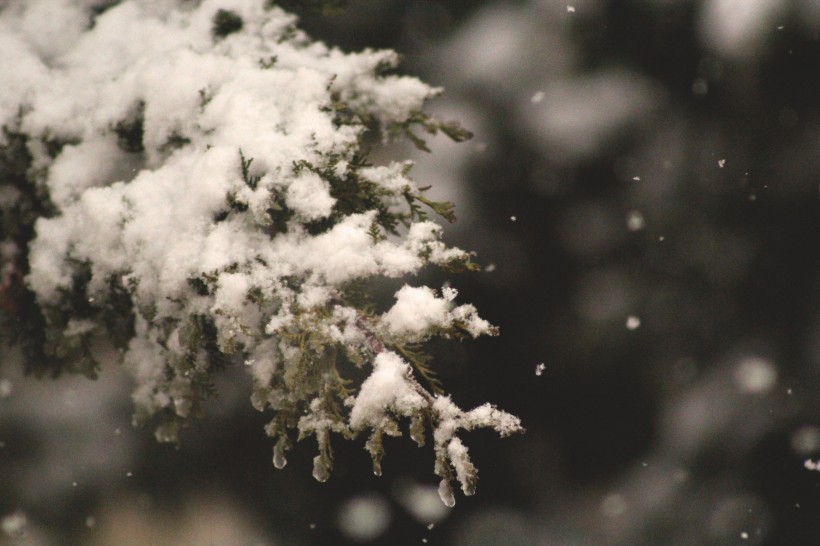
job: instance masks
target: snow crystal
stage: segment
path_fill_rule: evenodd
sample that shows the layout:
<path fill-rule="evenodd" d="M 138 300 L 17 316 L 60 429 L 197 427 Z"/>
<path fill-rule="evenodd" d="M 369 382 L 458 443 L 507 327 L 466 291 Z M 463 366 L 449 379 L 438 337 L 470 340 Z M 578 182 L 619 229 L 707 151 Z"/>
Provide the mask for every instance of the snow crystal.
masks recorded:
<path fill-rule="evenodd" d="M 626 321 L 626 326 L 628 330 L 635 330 L 640 327 L 641 321 L 639 317 L 630 314 Z"/>
<path fill-rule="evenodd" d="M 540 363 L 536 365 L 535 371 L 535 375 L 538 376 L 542 376 L 545 370 L 545 365 L 544 363 Z"/>

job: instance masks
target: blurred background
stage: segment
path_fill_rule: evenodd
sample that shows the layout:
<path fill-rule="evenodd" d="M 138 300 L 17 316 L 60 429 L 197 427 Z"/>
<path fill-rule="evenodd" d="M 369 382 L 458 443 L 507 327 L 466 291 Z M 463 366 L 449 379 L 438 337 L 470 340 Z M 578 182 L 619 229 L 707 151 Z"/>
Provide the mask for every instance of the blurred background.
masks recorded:
<path fill-rule="evenodd" d="M 221 397 L 204 420 L 184 431 L 179 449 L 156 444 L 150 431 L 130 427 L 129 379 L 113 366 L 96 382 L 75 378 L 39 382 L 19 376 L 12 353 L 3 354 L 0 381 L 0 544 L 183 545 L 419 544 L 592 546 L 603 545 L 820 545 L 820 419 L 820 67 L 820 4 L 815 0 L 354 0 L 338 15 L 301 14 L 309 34 L 345 49 L 391 47 L 405 55 L 402 69 L 446 90 L 429 111 L 459 121 L 476 135 L 461 145 L 437 137 L 428 156 L 399 145 L 379 152 L 375 159 L 414 157 L 414 178 L 436 197 L 455 201 L 460 220 L 445 230 L 449 243 L 476 251 L 484 273 L 421 279 L 430 284 L 450 282 L 502 331 L 499 338 L 432 345 L 444 384 L 463 408 L 490 401 L 522 418 L 527 434 L 503 440 L 480 430 L 463 437 L 481 473 L 477 495 L 446 509 L 437 498 L 430 447 L 418 449 L 406 437 L 387 442 L 383 478 L 374 477 L 362 443 L 335 442 L 336 469 L 325 485 L 310 477 L 314 445 L 298 445 L 285 470 L 273 469 L 264 416 L 250 409 L 248 380 L 240 369 L 221 377 Z"/>

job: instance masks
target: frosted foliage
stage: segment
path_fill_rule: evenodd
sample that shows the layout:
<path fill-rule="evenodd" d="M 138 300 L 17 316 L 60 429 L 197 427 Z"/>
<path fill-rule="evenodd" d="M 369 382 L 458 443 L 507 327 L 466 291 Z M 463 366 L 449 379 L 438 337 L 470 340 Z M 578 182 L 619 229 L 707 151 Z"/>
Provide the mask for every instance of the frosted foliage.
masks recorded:
<path fill-rule="evenodd" d="M 391 352 L 382 352 L 376 358 L 373 365 L 375 370 L 364 382 L 351 410 L 351 426 L 355 428 L 363 428 L 369 426 L 377 426 L 385 420 L 387 411 L 391 411 L 400 415 L 408 416 L 419 410 L 424 404 L 424 398 L 414 389 L 410 379 L 410 366 L 401 360 L 399 356 Z"/>
<path fill-rule="evenodd" d="M 450 328 L 454 323 L 474 337 L 493 332 L 492 325 L 477 316 L 475 307 L 467 304 L 452 308 L 452 302 L 457 293 L 454 289 L 444 288 L 442 298 L 437 297 L 432 289 L 425 287 L 411 287 L 406 285 L 395 294 L 397 300 L 393 307 L 382 316 L 382 325 L 390 335 L 417 342 L 437 329 Z"/>
<path fill-rule="evenodd" d="M 434 213 L 452 221 L 452 205 L 430 201 L 410 177 L 411 162 L 394 161 L 385 166 L 369 165 L 362 136 L 371 129 L 386 139 L 408 135 L 418 146 L 424 143 L 410 131 L 419 124 L 429 134 L 441 130 L 458 141 L 467 133 L 420 112 L 425 101 L 441 92 L 413 77 L 383 74 L 398 64 L 394 51 L 343 52 L 310 39 L 296 27 L 296 18 L 263 0 L 205 0 L 201 2 L 130 0 L 114 3 L 90 0 L 12 1 L 0 4 L 0 69 L 4 83 L 0 92 L 0 148 L 26 162 L 24 185 L 0 187 L 4 214 L 24 197 L 38 213 L 31 241 L 2 241 L 5 255 L 27 257 L 29 269 L 24 282 L 40 306 L 44 344 L 35 371 L 77 371 L 93 376 L 97 366 L 87 347 L 94 336 L 106 336 L 122 350 L 123 362 L 134 378 L 135 423 L 154 425 L 158 440 L 174 442 L 187 418 L 201 414 L 203 401 L 214 394 L 212 375 L 224 366 L 244 364 L 253 380 L 252 405 L 274 413 L 266 432 L 275 440 L 274 465 L 283 467 L 294 437 L 314 436 L 318 445 L 313 474 L 323 482 L 332 471 L 331 433 L 350 438 L 369 430 L 367 447 L 378 471 L 382 434 L 399 435 L 401 419 L 409 419 L 412 438 L 421 445 L 429 426 L 436 443 L 436 473 L 446 481 L 457 480 L 468 494 L 474 489 L 475 471 L 456 432 L 482 426 L 507 434 L 521 429 L 518 419 L 488 406 L 464 413 L 442 394 L 417 343 L 437 334 L 460 339 L 497 332 L 470 304 L 456 305 L 456 289 L 403 286 L 388 309 L 375 310 L 360 289 L 368 278 L 410 276 L 429 264 L 455 271 L 476 269 L 469 253 L 445 245 Z M 359 388 L 341 375 L 339 361 L 370 371 Z"/>

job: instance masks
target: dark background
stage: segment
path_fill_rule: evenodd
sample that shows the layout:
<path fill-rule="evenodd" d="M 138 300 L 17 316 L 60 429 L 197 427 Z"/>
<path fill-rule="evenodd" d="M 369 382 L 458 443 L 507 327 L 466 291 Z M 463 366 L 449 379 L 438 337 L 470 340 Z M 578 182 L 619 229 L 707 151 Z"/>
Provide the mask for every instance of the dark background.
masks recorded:
<path fill-rule="evenodd" d="M 460 119 L 476 136 L 462 145 L 435 138 L 430 156 L 393 146 L 382 157 L 416 157 L 415 179 L 437 196 L 455 200 L 460 220 L 446 229 L 449 242 L 476 252 L 484 273 L 421 279 L 434 286 L 448 280 L 503 332 L 500 337 L 459 344 L 433 344 L 445 386 L 462 408 L 490 401 L 522 418 L 527 434 L 502 440 L 481 430 L 464 437 L 481 475 L 477 495 L 444 512 L 435 503 L 432 453 L 403 438 L 387 442 L 383 478 L 373 477 L 363 443 L 335 444 L 336 469 L 328 483 L 318 484 L 309 476 L 314 445 L 299 445 L 282 472 L 272 468 L 264 416 L 251 410 L 243 373 L 225 375 L 222 400 L 207 419 L 185 431 L 180 449 L 156 445 L 149 431 L 129 428 L 128 382 L 117 370 L 105 370 L 98 385 L 77 379 L 41 386 L 14 377 L 14 390 L 0 401 L 0 513 L 25 513 L 30 544 L 303 544 L 616 545 L 820 545 L 820 473 L 803 467 L 807 459 L 820 457 L 820 210 L 820 8 L 814 0 L 649 0 L 507 1 L 357 0 L 337 15 L 301 14 L 309 34 L 347 50 L 388 46 L 405 55 L 401 70 L 447 89 L 430 110 L 445 118 Z"/>

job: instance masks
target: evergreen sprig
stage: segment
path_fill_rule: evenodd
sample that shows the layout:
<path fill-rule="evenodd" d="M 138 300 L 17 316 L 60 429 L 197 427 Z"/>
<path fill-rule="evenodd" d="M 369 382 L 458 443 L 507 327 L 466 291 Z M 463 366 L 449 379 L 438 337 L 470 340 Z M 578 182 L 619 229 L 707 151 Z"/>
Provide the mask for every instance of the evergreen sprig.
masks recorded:
<path fill-rule="evenodd" d="M 452 271 L 475 270 L 472 254 L 445 245 L 437 218 L 455 222 L 454 204 L 430 199 L 411 177 L 412 162 L 370 163 L 371 130 L 427 148 L 417 131 L 462 141 L 471 135 L 455 123 L 441 121 L 422 112 L 423 103 L 439 92 L 412 78 L 395 75 L 396 54 L 372 51 L 346 55 L 311 41 L 295 27 L 295 18 L 262 0 L 244 8 L 215 8 L 207 36 L 185 34 L 202 30 L 188 21 L 212 2 L 142 21 L 148 30 L 162 25 L 179 40 L 146 45 L 147 52 L 126 48 L 135 57 L 108 72 L 81 64 L 54 63 L 61 77 L 45 78 L 21 95 L 19 113 L 2 122 L 0 145 L 0 326 L 4 343 L 24 344 L 27 371 L 37 376 L 79 373 L 94 378 L 101 367 L 95 345 L 110 343 L 136 381 L 134 424 L 151 426 L 158 441 L 176 443 L 186 422 L 202 414 L 207 400 L 217 396 L 214 377 L 228 367 L 245 366 L 253 378 L 251 404 L 272 416 L 265 430 L 273 442 L 273 464 L 281 469 L 294 442 L 313 437 L 318 444 L 313 476 L 325 482 L 333 470 L 332 436 L 353 439 L 362 434 L 376 474 L 381 474 L 384 435 L 399 436 L 405 427 L 418 446 L 432 439 L 443 501 L 453 504 L 451 481 L 457 481 L 466 495 L 474 492 L 477 473 L 457 433 L 488 426 L 503 436 L 523 430 L 517 418 L 488 405 L 464 412 L 447 397 L 423 342 L 435 336 L 456 340 L 498 333 L 470 304 L 455 305 L 456 290 L 402 287 L 391 306 L 373 305 L 371 281 L 378 278 L 405 278 L 429 266 Z M 101 88 L 100 96 L 116 97 L 116 105 L 101 105 L 58 88 L 64 109 L 52 108 L 54 87 L 68 80 L 77 88 Z M 112 47 L 103 40 L 126 39 L 104 29 L 121 14 L 115 6 L 98 15 L 86 38 L 101 48 Z M 134 168 L 93 170 L 101 158 Z M 147 92 L 142 82 L 167 80 L 174 84 Z M 199 70 L 210 63 L 233 67 L 234 71 Z M 90 130 L 74 123 L 81 112 Z M 341 2 L 327 1 L 316 3 L 330 8 Z"/>

